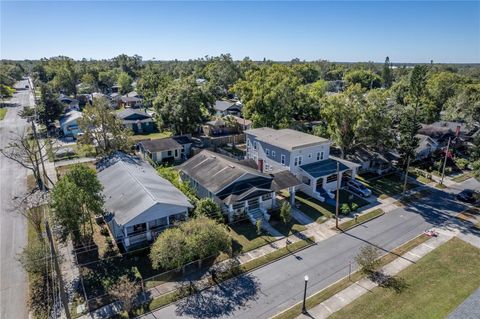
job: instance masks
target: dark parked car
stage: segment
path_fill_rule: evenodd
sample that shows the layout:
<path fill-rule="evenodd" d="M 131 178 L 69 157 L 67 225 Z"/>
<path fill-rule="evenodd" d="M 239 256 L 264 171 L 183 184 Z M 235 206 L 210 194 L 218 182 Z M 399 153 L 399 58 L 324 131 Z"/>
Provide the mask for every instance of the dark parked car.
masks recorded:
<path fill-rule="evenodd" d="M 466 189 L 456 195 L 456 198 L 461 201 L 471 203 L 475 203 L 478 198 L 479 194 L 473 190 L 469 189 Z"/>

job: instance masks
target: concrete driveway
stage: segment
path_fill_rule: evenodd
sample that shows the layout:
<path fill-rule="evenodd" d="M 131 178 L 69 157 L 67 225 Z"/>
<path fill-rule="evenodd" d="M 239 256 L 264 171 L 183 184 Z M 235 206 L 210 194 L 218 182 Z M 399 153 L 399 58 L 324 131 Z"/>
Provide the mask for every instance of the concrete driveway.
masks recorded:
<path fill-rule="evenodd" d="M 144 318 L 233 318 L 268 318 L 302 300 L 305 275 L 309 275 L 308 294 L 313 294 L 347 275 L 349 271 L 349 263 L 358 252 L 361 246 L 367 244 L 375 245 L 386 252 L 417 236 L 433 226 L 444 226 L 454 214 L 465 209 L 465 205 L 456 201 L 453 195 L 447 195 L 442 191 L 433 190 L 431 195 L 421 199 L 410 207 L 396 209 L 378 218 L 344 233 L 336 235 L 320 242 L 316 245 L 247 274 L 226 282 L 147 315 Z M 466 234 L 472 232 L 465 227 L 461 232 Z M 468 180 L 468 187 L 480 188 L 480 185 L 470 185 Z"/>
<path fill-rule="evenodd" d="M 15 163 L 0 155 L 0 277 L 0 318 L 4 319 L 17 318 L 23 319 L 28 317 L 28 313 L 26 305 L 26 293 L 27 287 L 26 276 L 16 259 L 18 254 L 26 244 L 27 234 L 26 221 L 22 217 L 12 210 L 12 197 L 23 194 L 26 190 L 26 169 Z M 29 82 L 25 80 L 17 83 L 15 87 L 23 90 L 18 91 L 10 101 L 15 107 L 9 107 L 5 118 L 0 123 L 0 148 L 4 148 L 8 144 L 13 132 L 21 132 L 27 124 L 26 121 L 20 118 L 17 113 L 25 106 L 33 105 L 33 97 L 30 90 L 23 89 Z"/>

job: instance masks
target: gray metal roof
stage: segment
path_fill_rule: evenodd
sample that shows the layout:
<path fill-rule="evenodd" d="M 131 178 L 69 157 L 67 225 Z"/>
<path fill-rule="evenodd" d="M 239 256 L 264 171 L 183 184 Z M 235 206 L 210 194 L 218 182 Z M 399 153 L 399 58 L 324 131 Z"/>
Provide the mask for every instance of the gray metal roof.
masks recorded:
<path fill-rule="evenodd" d="M 83 113 L 79 111 L 73 110 L 70 111 L 65 114 L 65 115 L 60 118 L 59 122 L 61 126 L 63 126 L 76 120 L 83 117 Z"/>
<path fill-rule="evenodd" d="M 253 129 L 247 130 L 246 129 L 245 133 L 255 136 L 257 140 L 265 142 L 271 145 L 277 146 L 283 149 L 287 150 L 291 150 L 299 148 L 321 144 L 330 142 L 329 140 L 324 138 L 318 137 L 313 135 L 290 129 L 283 129 L 277 130 L 266 127 Z"/>
<path fill-rule="evenodd" d="M 144 118 L 152 118 L 152 116 L 144 111 L 132 109 L 128 108 L 129 109 L 125 109 L 120 112 L 117 113 L 117 116 L 122 119 L 126 119 L 128 117 L 132 115 L 138 115 Z"/>
<path fill-rule="evenodd" d="M 339 172 L 344 171 L 348 169 L 346 165 L 339 161 L 330 158 L 325 160 L 313 163 L 300 166 L 300 168 L 314 178 L 322 177 L 323 176 L 327 176 L 336 173 L 337 167 L 337 161 L 339 164 Z"/>
<path fill-rule="evenodd" d="M 158 175 L 154 168 L 147 163 L 135 157 L 122 153 L 118 152 L 103 160 L 97 165 L 98 177 L 104 188 L 103 193 L 105 197 L 105 207 L 106 211 L 114 213 L 114 218 L 119 225 L 124 225 L 154 206 L 160 204 L 168 207 L 177 206 L 185 208 L 192 208 L 188 198 L 168 181 Z M 157 216 L 160 218 L 165 216 Z"/>

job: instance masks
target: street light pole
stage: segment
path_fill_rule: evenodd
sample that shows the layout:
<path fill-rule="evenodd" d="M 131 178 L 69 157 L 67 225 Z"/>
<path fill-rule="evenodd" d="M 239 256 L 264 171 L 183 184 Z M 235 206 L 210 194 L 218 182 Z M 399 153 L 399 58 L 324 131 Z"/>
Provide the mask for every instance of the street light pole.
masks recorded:
<path fill-rule="evenodd" d="M 337 180 L 336 199 L 336 205 L 335 209 L 336 223 L 336 227 L 338 230 L 339 226 L 339 220 L 338 222 L 339 214 L 339 190 L 340 186 L 339 167 L 339 163 L 337 160 L 337 167 L 336 172 L 337 176 Z"/>
<path fill-rule="evenodd" d="M 405 178 L 403 188 L 402 198 L 403 196 L 404 198 L 406 191 L 408 176 L 408 172 L 410 164 L 410 156 L 408 156 L 407 161 L 407 165 L 405 173 Z"/>
<path fill-rule="evenodd" d="M 308 275 L 305 275 L 304 280 L 305 281 L 304 292 L 303 300 L 302 313 L 305 314 L 307 313 L 306 304 L 306 298 L 307 286 L 309 278 Z"/>

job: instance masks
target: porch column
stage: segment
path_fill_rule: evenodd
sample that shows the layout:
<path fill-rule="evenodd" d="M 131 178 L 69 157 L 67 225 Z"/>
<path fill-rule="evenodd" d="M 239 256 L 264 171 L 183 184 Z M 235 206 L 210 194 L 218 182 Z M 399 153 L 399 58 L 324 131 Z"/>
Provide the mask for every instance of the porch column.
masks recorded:
<path fill-rule="evenodd" d="M 295 204 L 295 186 L 289 188 L 290 198 L 290 202 L 291 206 L 294 206 Z"/>
<path fill-rule="evenodd" d="M 234 211 L 233 208 L 233 204 L 229 204 L 228 207 L 228 218 L 229 222 L 233 222 L 233 215 Z"/>
<path fill-rule="evenodd" d="M 262 208 L 262 205 L 263 201 L 262 196 L 259 196 L 258 198 L 258 202 L 259 208 Z"/>
<path fill-rule="evenodd" d="M 276 206 L 276 193 L 274 192 L 272 192 L 272 208 Z"/>
<path fill-rule="evenodd" d="M 124 243 L 127 248 L 130 245 L 129 238 L 127 234 L 127 227 L 124 227 L 124 231 L 123 229 L 124 235 Z"/>
<path fill-rule="evenodd" d="M 149 222 L 146 222 L 146 233 L 147 239 L 148 241 L 152 240 L 152 237 L 151 232 L 149 226 Z"/>
<path fill-rule="evenodd" d="M 325 189 L 326 189 L 326 184 L 327 184 L 326 180 L 327 182 L 327 177 L 322 177 L 322 188 Z"/>

